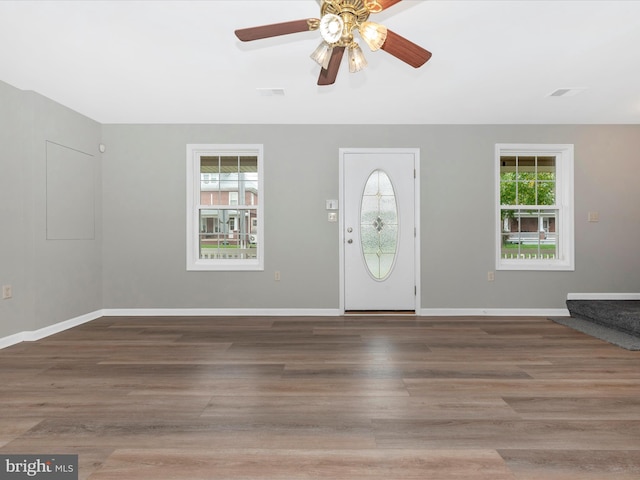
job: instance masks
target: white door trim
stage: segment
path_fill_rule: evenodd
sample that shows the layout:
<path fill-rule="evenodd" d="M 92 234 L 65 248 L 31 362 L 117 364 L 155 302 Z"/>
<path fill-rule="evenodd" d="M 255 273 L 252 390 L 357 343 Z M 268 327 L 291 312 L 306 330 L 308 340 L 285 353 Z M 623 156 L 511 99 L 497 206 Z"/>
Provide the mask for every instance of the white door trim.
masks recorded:
<path fill-rule="evenodd" d="M 356 153 L 364 154 L 369 153 L 393 153 L 414 154 L 414 159 L 415 180 L 414 199 L 414 224 L 416 232 L 414 246 L 415 272 L 415 276 L 414 280 L 416 288 L 415 307 L 416 314 L 420 314 L 421 308 L 421 265 L 420 252 L 421 238 L 420 215 L 420 148 L 340 148 L 339 151 L 339 310 L 341 315 L 345 315 L 345 260 L 344 256 L 345 234 L 345 222 L 344 207 L 345 203 L 344 192 L 344 163 L 346 155 Z"/>

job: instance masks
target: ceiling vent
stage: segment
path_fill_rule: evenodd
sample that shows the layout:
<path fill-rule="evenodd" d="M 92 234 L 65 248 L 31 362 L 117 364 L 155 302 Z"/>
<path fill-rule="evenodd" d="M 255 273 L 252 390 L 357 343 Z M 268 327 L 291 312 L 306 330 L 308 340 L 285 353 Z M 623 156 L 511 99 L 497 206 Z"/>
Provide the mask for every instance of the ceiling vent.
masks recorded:
<path fill-rule="evenodd" d="M 284 88 L 257 88 L 257 91 L 260 96 L 284 96 L 285 92 Z"/>
<path fill-rule="evenodd" d="M 553 97 L 565 97 L 574 96 L 586 90 L 586 88 L 582 87 L 580 88 L 561 88 L 557 89 L 549 94 L 548 96 Z"/>

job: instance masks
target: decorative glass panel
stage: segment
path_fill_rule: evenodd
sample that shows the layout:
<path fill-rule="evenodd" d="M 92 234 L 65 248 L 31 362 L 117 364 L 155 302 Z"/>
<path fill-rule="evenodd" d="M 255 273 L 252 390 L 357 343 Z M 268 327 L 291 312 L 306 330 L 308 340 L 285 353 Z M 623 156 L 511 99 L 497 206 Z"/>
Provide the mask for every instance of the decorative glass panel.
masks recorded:
<path fill-rule="evenodd" d="M 372 277 L 378 280 L 384 280 L 390 273 L 395 262 L 398 244 L 398 213 L 395 192 L 390 179 L 383 170 L 375 170 L 367 180 L 363 192 L 360 217 L 360 228 L 361 246 L 364 260 Z"/>

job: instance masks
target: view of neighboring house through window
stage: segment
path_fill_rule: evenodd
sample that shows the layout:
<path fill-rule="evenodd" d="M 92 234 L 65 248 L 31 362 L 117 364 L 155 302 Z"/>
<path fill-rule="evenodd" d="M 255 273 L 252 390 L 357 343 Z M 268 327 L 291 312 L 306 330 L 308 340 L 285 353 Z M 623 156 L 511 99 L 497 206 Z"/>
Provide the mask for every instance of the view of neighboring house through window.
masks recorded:
<path fill-rule="evenodd" d="M 262 221 L 263 217 L 262 184 L 262 145 L 217 145 L 187 145 L 187 270 L 263 270 Z"/>
<path fill-rule="evenodd" d="M 573 237 L 573 145 L 496 145 L 497 174 L 496 179 L 498 204 L 497 261 L 496 269 L 527 270 L 574 270 Z"/>

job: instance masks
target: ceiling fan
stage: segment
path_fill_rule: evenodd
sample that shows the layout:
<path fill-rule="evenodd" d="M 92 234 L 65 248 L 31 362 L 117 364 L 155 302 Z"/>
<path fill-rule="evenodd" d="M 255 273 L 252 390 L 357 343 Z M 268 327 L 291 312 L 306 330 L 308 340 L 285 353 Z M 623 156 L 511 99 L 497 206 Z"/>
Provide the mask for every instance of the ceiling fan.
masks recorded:
<path fill-rule="evenodd" d="M 301 32 L 319 30 L 323 41 L 310 56 L 322 67 L 317 85 L 330 85 L 335 82 L 342 58 L 346 48 L 350 72 L 356 72 L 366 67 L 367 63 L 363 53 L 353 34 L 357 32 L 372 51 L 383 50 L 415 68 L 420 67 L 432 57 L 430 52 L 379 24 L 368 21 L 370 14 L 381 12 L 402 0 L 321 0 L 320 14 L 321 18 L 310 18 L 254 27 L 239 29 L 234 32 L 241 41 L 249 41 Z"/>

